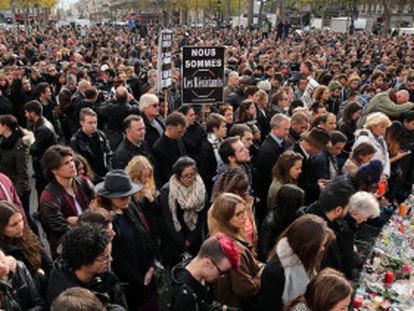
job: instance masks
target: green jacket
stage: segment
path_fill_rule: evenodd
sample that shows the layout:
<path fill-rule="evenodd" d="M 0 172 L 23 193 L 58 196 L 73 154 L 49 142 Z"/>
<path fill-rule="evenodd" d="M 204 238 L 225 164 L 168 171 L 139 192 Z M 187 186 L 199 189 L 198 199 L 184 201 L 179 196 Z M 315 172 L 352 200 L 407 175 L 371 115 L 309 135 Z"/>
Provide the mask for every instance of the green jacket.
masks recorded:
<path fill-rule="evenodd" d="M 357 124 L 357 128 L 362 128 L 366 121 L 367 116 L 372 113 L 377 112 L 381 112 L 390 117 L 396 117 L 403 113 L 407 112 L 413 109 L 414 105 L 413 103 L 408 102 L 404 104 L 397 104 L 393 102 L 390 98 L 391 90 L 387 90 L 389 91 L 379 93 L 372 98 L 369 102 L 366 107 L 364 107 L 362 115 Z"/>

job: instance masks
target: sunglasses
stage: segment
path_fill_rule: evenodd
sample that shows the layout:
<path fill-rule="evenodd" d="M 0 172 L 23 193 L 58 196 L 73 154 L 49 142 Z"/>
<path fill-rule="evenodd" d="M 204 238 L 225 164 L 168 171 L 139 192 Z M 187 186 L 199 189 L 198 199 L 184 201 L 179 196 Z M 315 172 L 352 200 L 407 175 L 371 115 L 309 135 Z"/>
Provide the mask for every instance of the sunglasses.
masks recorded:
<path fill-rule="evenodd" d="M 219 276 L 224 276 L 230 271 L 226 270 L 222 270 L 212 259 L 211 261 L 215 267 L 218 271 L 219 272 Z"/>

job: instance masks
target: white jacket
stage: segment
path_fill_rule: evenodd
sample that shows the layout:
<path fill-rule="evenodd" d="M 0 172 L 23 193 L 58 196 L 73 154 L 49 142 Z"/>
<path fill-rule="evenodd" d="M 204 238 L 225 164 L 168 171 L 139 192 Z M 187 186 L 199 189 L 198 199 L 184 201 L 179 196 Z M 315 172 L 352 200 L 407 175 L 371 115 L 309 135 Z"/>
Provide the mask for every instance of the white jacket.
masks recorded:
<path fill-rule="evenodd" d="M 356 139 L 354 144 L 352 150 L 357 146 L 363 142 L 369 142 L 375 147 L 376 151 L 374 155 L 373 160 L 380 160 L 383 166 L 383 170 L 382 175 L 385 175 L 388 179 L 390 176 L 390 162 L 387 144 L 384 138 L 380 137 L 376 138 L 372 132 L 368 129 L 362 129 L 355 132 Z M 383 141 L 383 145 L 379 142 L 379 141 Z M 382 147 L 385 146 L 385 150 L 384 147 Z"/>

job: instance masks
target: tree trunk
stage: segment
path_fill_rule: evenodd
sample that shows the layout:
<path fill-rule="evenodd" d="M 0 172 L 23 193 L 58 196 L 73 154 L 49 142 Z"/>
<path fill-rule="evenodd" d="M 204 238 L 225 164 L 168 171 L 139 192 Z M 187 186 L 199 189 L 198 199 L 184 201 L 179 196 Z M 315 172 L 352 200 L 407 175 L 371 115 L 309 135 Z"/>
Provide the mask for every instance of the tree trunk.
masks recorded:
<path fill-rule="evenodd" d="M 231 15 L 231 0 L 227 0 L 226 3 L 226 21 L 229 20 L 229 19 Z"/>
<path fill-rule="evenodd" d="M 285 1 L 286 0 L 278 0 L 276 9 L 277 15 L 276 13 L 277 19 L 276 24 L 278 24 L 280 22 L 285 22 L 287 18 L 286 19 Z"/>
<path fill-rule="evenodd" d="M 263 16 L 264 2 L 265 1 L 261 0 L 260 3 L 259 9 L 258 24 L 258 28 L 260 31 L 262 23 L 263 19 Z"/>
<path fill-rule="evenodd" d="M 393 6 L 392 0 L 383 0 L 382 2 L 384 9 L 383 15 L 384 21 L 384 26 L 382 34 L 385 36 L 388 34 L 391 27 L 391 18 Z"/>
<path fill-rule="evenodd" d="M 252 27 L 253 23 L 253 18 L 254 4 L 254 0 L 248 0 L 248 14 L 247 25 L 248 27 Z"/>

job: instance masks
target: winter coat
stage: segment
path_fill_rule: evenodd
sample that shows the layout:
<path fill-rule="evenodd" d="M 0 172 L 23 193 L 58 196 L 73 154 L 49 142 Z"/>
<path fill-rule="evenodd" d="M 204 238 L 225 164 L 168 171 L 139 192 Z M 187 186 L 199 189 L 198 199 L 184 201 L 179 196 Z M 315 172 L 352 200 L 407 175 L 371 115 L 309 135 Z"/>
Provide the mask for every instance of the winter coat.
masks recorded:
<path fill-rule="evenodd" d="M 233 240 L 240 249 L 240 265 L 237 272 L 233 267 L 224 277 L 217 280 L 213 285 L 216 300 L 228 306 L 240 308 L 247 311 L 254 310 L 258 310 L 257 298 L 261 285 L 260 273 L 260 268 L 252 250 L 243 241 Z"/>
<path fill-rule="evenodd" d="M 355 260 L 350 260 L 350 258 L 354 258 L 354 248 L 353 235 L 350 231 L 350 228 L 344 219 L 339 219 L 334 221 L 330 221 L 322 210 L 318 201 L 307 207 L 303 207 L 297 211 L 297 216 L 299 217 L 304 214 L 311 214 L 316 215 L 325 220 L 330 228 L 334 231 L 336 238 L 329 246 L 324 258 L 323 257 L 321 268 L 325 268 L 327 267 L 335 269 L 349 276 L 350 276 L 352 269 L 353 269 L 360 264 Z"/>
<path fill-rule="evenodd" d="M 145 136 L 145 140 L 147 143 L 149 148 L 152 149 L 152 148 L 154 144 L 157 140 L 161 136 L 158 131 L 151 123 L 144 113 L 142 115 L 144 121 L 146 132 Z M 153 122 L 159 123 L 158 124 L 164 131 L 165 127 L 163 122 L 159 117 L 155 117 L 155 118 Z"/>
<path fill-rule="evenodd" d="M 111 272 L 107 271 L 102 274 L 94 276 L 87 284 L 79 280 L 73 270 L 72 270 L 63 263 L 54 267 L 50 275 L 47 293 L 47 300 L 50 305 L 61 293 L 67 289 L 75 287 L 79 287 L 87 289 L 91 291 L 107 306 L 107 310 L 127 310 L 127 306 L 121 284 L 117 277 Z"/>
<path fill-rule="evenodd" d="M 383 137 L 375 137 L 373 133 L 368 129 L 363 129 L 356 132 L 356 139 L 353 148 L 354 149 L 363 142 L 369 142 L 375 147 L 376 151 L 372 160 L 380 160 L 383 166 L 383 170 L 382 174 L 390 178 L 391 171 L 391 167 L 388 150 L 387 143 Z"/>
<path fill-rule="evenodd" d="M 197 310 L 204 311 L 211 310 L 212 306 L 220 307 L 219 303 L 213 301 L 213 294 L 209 284 L 207 283 L 203 285 L 191 275 L 191 273 L 187 270 L 185 268 L 189 261 L 185 261 L 180 263 L 171 270 L 171 277 L 173 292 L 171 306 L 171 311 L 192 311 Z"/>
<path fill-rule="evenodd" d="M 374 96 L 364 108 L 361 116 L 357 124 L 358 128 L 362 128 L 366 121 L 368 115 L 374 112 L 381 112 L 390 117 L 397 117 L 403 113 L 410 111 L 414 108 L 414 103 L 409 102 L 402 104 L 397 104 L 392 101 L 390 97 L 391 95 L 391 89 L 390 91 L 382 92 Z"/>
<path fill-rule="evenodd" d="M 15 186 L 17 193 L 21 196 L 25 193 L 30 192 L 29 177 L 29 172 L 30 146 L 34 141 L 34 137 L 33 133 L 23 129 L 23 137 L 18 131 L 14 133 L 7 139 L 3 139 L 0 143 L 0 171 L 7 175 L 12 181 Z"/>
<path fill-rule="evenodd" d="M 48 184 L 42 193 L 40 197 L 39 215 L 42 226 L 47 236 L 53 258 L 57 258 L 57 254 L 56 250 L 60 239 L 69 228 L 69 224 L 66 219 L 72 216 L 79 216 L 73 199 L 57 181 L 53 181 Z M 73 189 L 77 200 L 82 210 L 86 210 L 89 206 L 90 202 L 94 195 L 94 191 L 90 188 L 90 182 L 85 178 L 75 178 L 73 182 Z"/>
<path fill-rule="evenodd" d="M 2 200 L 6 200 L 14 203 L 21 207 L 22 207 L 22 204 L 18 195 L 12 182 L 8 176 L 0 172 L 0 201 Z M 25 215 L 23 208 L 21 208 L 21 212 Z"/>
<path fill-rule="evenodd" d="M 111 168 L 111 159 L 112 153 L 109 141 L 106 136 L 102 131 L 98 130 L 91 136 L 89 136 L 82 131 L 80 128 L 73 136 L 70 141 L 70 145 L 75 152 L 81 155 L 86 158 L 92 169 L 94 173 L 97 177 L 104 177 Z M 94 140 L 97 140 L 97 145 Z M 97 146 L 99 149 L 95 150 Z"/>
<path fill-rule="evenodd" d="M 141 211 L 132 201 L 128 208 L 124 210 L 124 215 L 117 215 L 113 222 L 113 228 L 116 234 L 112 242 L 112 253 L 113 261 L 111 266 L 113 271 L 123 285 L 125 295 L 128 305 L 131 310 L 136 310 L 136 308 L 144 303 L 154 293 L 153 284 L 146 286 L 144 284 L 144 277 L 149 268 L 154 265 L 155 247 L 149 231 L 145 217 Z M 133 240 L 133 245 L 129 244 Z"/>
<path fill-rule="evenodd" d="M 160 200 L 162 211 L 162 220 L 163 228 L 161 246 L 161 256 L 165 265 L 172 266 L 176 264 L 180 261 L 183 254 L 186 251 L 195 256 L 203 240 L 203 232 L 206 222 L 206 216 L 207 208 L 204 208 L 199 212 L 198 219 L 195 230 L 191 231 L 189 230 L 183 219 L 184 212 L 177 202 L 177 218 L 181 226 L 181 231 L 176 231 L 173 222 L 172 216 L 168 202 L 170 189 L 168 182 L 161 190 Z M 185 241 L 190 242 L 190 248 L 185 247 Z M 207 206 L 207 195 L 205 201 L 205 206 Z"/>
<path fill-rule="evenodd" d="M 285 139 L 281 146 L 271 135 L 268 135 L 260 147 L 259 151 L 256 158 L 256 169 L 253 174 L 254 178 L 254 188 L 256 193 L 261 200 L 265 203 L 267 198 L 269 188 L 272 182 L 272 171 L 275 164 L 280 156 L 289 146 L 289 142 Z"/>
<path fill-rule="evenodd" d="M 44 301 L 35 285 L 35 284 L 30 274 L 23 262 L 17 261 L 16 266 L 16 271 L 12 273 L 7 281 L 0 281 L 0 289 L 5 293 L 4 310 L 11 311 L 39 311 L 44 310 Z"/>
<path fill-rule="evenodd" d="M 196 122 L 196 123 L 187 128 L 185 133 L 182 138 L 188 156 L 192 158 L 198 162 L 201 155 L 202 149 L 202 145 L 207 139 L 207 135 L 204 129 L 200 123 Z"/>
<path fill-rule="evenodd" d="M 259 233 L 259 237 L 258 250 L 259 260 L 266 263 L 269 253 L 274 247 L 278 238 L 283 231 L 289 224 L 282 224 L 276 210 L 273 209 L 269 211 L 261 226 Z"/>
<path fill-rule="evenodd" d="M 172 139 L 167 136 L 164 133 L 154 144 L 152 149 L 156 164 L 159 169 L 158 176 L 162 184 L 164 184 L 168 182 L 172 174 L 172 167 L 177 160 L 181 157 L 186 155 L 186 151 L 182 139 L 178 140 Z"/>
<path fill-rule="evenodd" d="M 112 158 L 112 167 L 115 169 L 124 169 L 133 157 L 141 155 L 147 157 L 154 166 L 154 160 L 151 151 L 148 147 L 147 143 L 144 140 L 139 147 L 135 145 L 126 137 L 124 138 L 115 151 Z"/>
<path fill-rule="evenodd" d="M 211 195 L 214 183 L 213 179 L 217 171 L 218 166 L 213 147 L 210 142 L 206 140 L 203 142 L 200 156 L 198 164 L 198 169 L 201 176 L 205 185 L 207 191 L 209 195 Z"/>
<path fill-rule="evenodd" d="M 292 150 L 302 155 L 303 157 L 302 167 L 302 171 L 298 179 L 298 186 L 305 191 L 305 204 L 310 204 L 314 202 L 319 199 L 320 190 L 319 186 L 316 181 L 316 178 L 314 174 L 313 167 L 311 161 L 311 157 L 307 158 L 300 145 L 300 141 L 293 146 Z"/>
<path fill-rule="evenodd" d="M 41 117 L 34 126 L 34 131 L 35 139 L 34 143 L 30 147 L 30 153 L 33 158 L 33 165 L 35 170 L 41 170 L 40 164 L 40 160 L 46 150 L 51 146 L 57 144 L 57 138 L 52 124 L 48 120 L 43 117 Z"/>
<path fill-rule="evenodd" d="M 262 274 L 261 279 L 261 287 L 260 291 L 261 301 L 261 310 L 272 311 L 283 311 L 283 304 L 282 297 L 286 280 L 285 277 L 285 272 L 283 267 L 277 255 L 275 255 L 267 264 Z"/>

